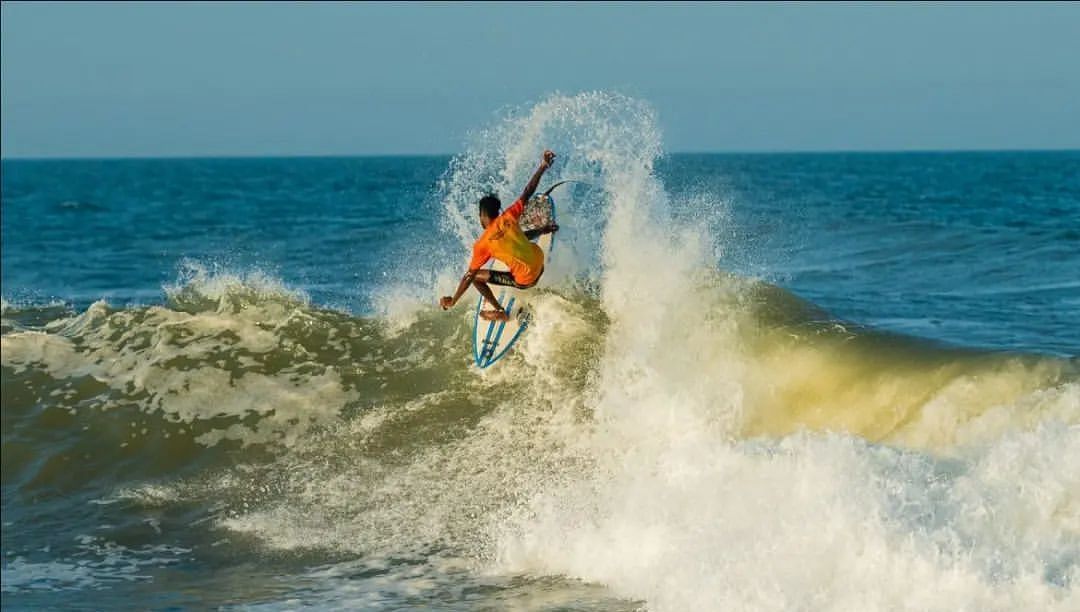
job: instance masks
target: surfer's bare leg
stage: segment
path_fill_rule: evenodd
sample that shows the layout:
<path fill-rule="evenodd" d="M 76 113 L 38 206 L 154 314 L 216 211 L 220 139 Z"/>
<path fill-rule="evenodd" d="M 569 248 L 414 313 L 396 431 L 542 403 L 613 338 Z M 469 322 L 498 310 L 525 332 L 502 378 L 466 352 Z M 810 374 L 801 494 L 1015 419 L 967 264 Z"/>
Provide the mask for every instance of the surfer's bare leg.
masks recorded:
<path fill-rule="evenodd" d="M 473 285 L 481 294 L 496 310 L 494 312 L 488 311 L 481 312 L 480 316 L 486 320 L 507 320 L 508 316 L 501 306 L 488 285 L 490 278 L 490 270 L 479 270 L 473 278 Z"/>

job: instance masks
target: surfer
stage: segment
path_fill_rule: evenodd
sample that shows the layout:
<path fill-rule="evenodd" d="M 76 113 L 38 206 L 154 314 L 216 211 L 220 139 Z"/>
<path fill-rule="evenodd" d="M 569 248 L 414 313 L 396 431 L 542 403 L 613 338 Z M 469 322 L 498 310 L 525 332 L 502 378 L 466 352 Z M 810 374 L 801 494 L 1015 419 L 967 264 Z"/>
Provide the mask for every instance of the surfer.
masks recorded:
<path fill-rule="evenodd" d="M 518 221 L 524 211 L 525 204 L 534 194 L 541 178 L 554 161 L 555 153 L 545 149 L 539 166 L 517 200 L 506 211 L 501 211 L 501 202 L 493 193 L 482 197 L 478 203 L 480 223 L 484 231 L 474 245 L 471 261 L 454 295 L 441 297 L 440 306 L 445 310 L 453 307 L 471 283 L 494 308 L 479 313 L 486 320 L 506 321 L 509 317 L 490 289 L 489 284 L 515 287 L 522 290 L 532 287 L 537 283 L 544 271 L 544 252 L 529 239 L 542 234 L 558 231 L 558 225 L 552 224 L 526 233 L 522 231 Z M 509 271 L 496 271 L 482 268 L 492 257 L 506 265 Z"/>

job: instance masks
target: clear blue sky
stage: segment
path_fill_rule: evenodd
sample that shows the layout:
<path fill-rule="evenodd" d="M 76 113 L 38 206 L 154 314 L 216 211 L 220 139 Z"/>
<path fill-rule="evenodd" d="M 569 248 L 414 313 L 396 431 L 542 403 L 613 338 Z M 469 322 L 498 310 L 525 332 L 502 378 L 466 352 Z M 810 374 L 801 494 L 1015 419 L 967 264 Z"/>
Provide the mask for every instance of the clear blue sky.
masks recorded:
<path fill-rule="evenodd" d="M 956 5 L 682 5 L 558 4 L 554 5 L 222 4 L 47 4 L 2 3 L 2 152 L 4 157 L 446 153 L 458 150 L 468 130 L 485 124 L 501 107 L 526 103 L 552 91 L 613 90 L 645 98 L 659 111 L 668 151 L 724 151 L 1080 148 L 1080 4 Z"/>

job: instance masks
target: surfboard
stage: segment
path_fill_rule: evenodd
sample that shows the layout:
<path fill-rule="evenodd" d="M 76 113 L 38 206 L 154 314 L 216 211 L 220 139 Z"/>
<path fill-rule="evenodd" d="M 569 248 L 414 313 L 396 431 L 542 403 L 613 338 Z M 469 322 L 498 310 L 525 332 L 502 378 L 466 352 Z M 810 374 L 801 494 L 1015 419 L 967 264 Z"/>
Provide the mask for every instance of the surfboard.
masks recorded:
<path fill-rule="evenodd" d="M 490 285 L 494 294 L 509 316 L 508 321 L 488 321 L 481 318 L 481 312 L 495 309 L 480 296 L 476 307 L 474 331 L 474 357 L 476 365 L 483 369 L 491 366 L 505 356 L 529 326 L 532 316 L 529 306 L 530 293 L 535 291 L 535 287 L 528 290 L 520 290 L 513 287 Z M 534 196 L 527 202 L 519 223 L 523 231 L 527 232 L 556 223 L 555 203 L 550 194 L 556 187 L 570 181 L 562 181 L 553 185 L 545 192 Z M 544 252 L 545 266 L 549 263 L 554 240 L 554 233 L 545 233 L 531 240 Z M 498 271 L 508 271 L 507 265 L 493 259 L 488 268 Z"/>

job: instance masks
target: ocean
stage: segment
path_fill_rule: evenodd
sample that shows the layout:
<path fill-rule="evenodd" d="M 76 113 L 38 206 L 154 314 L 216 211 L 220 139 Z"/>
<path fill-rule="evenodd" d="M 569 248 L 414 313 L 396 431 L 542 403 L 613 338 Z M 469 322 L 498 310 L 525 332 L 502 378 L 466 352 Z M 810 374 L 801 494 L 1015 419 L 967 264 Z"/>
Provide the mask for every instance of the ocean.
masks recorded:
<path fill-rule="evenodd" d="M 470 134 L 458 155 L 443 157 L 16 160 L 2 161 L 2 592 L 4 609 L 815 610 L 1080 610 L 1080 151 L 767 154 L 673 154 L 665 152 L 660 119 L 647 102 L 613 94 L 556 95 L 504 113 Z M 560 227 L 552 260 L 533 296 L 533 325 L 509 356 L 485 371 L 472 365 L 473 291 L 448 313 L 437 308 L 438 297 L 452 293 L 480 229 L 474 203 L 489 190 L 511 203 L 546 147 L 560 155 L 542 186 L 575 178 L 557 193 Z"/>

